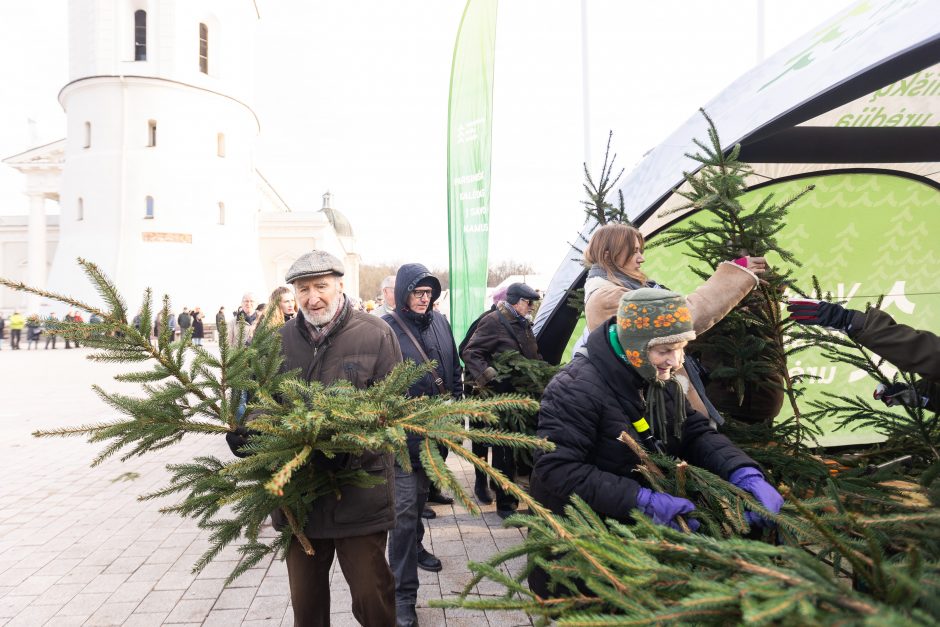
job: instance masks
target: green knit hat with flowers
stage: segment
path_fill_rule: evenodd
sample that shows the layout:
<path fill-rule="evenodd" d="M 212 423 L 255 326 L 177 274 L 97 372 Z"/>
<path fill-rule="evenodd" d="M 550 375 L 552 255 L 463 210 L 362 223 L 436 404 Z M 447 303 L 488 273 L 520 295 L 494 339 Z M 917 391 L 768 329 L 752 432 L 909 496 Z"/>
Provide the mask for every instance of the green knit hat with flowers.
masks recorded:
<path fill-rule="evenodd" d="M 634 366 L 645 379 L 656 379 L 656 369 L 651 365 L 648 354 L 648 349 L 653 346 L 694 340 L 696 336 L 687 302 L 682 295 L 665 289 L 649 288 L 641 288 L 627 292 L 621 299 L 616 318 L 616 335 L 628 362 Z"/>

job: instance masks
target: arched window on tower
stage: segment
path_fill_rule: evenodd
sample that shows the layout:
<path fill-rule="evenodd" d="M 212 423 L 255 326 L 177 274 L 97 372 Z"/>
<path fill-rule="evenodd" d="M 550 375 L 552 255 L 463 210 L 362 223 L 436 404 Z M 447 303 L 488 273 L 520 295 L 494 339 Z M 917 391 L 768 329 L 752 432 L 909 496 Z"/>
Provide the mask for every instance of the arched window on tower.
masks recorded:
<path fill-rule="evenodd" d="M 206 24 L 200 22 L 199 27 L 199 71 L 205 74 L 208 74 L 208 28 Z"/>
<path fill-rule="evenodd" d="M 76 220 L 81 222 L 84 218 L 84 205 L 83 198 L 80 196 L 77 200 L 76 215 Z"/>
<path fill-rule="evenodd" d="M 225 203 L 220 201 L 218 204 L 219 212 L 218 225 L 225 225 Z"/>
<path fill-rule="evenodd" d="M 146 199 L 145 219 L 154 219 L 154 200 L 152 196 L 147 196 Z"/>
<path fill-rule="evenodd" d="M 91 147 L 91 123 L 87 121 L 84 124 L 84 145 L 83 147 L 87 149 Z"/>
<path fill-rule="evenodd" d="M 224 133 L 217 133 L 217 157 L 225 157 L 225 137 Z"/>
<path fill-rule="evenodd" d="M 142 10 L 137 10 L 134 14 L 134 55 L 135 61 L 147 61 L 147 44 L 146 11 Z"/>
<path fill-rule="evenodd" d="M 155 147 L 157 144 L 157 122 L 154 120 L 148 120 L 148 140 L 147 147 Z"/>

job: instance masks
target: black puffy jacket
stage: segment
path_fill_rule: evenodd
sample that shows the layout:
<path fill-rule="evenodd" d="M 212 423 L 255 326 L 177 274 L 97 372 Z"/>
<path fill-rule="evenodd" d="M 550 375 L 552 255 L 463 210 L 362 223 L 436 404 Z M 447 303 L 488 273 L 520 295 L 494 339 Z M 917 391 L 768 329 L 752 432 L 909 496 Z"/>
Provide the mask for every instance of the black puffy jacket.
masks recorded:
<path fill-rule="evenodd" d="M 609 326 L 614 323 L 613 317 L 590 333 L 586 346 L 589 356 L 577 355 L 547 386 L 541 401 L 537 434 L 556 444 L 555 450 L 537 456 L 531 480 L 531 495 L 556 513 L 562 513 L 572 494 L 576 494 L 601 515 L 626 520 L 636 505 L 637 492 L 643 483 L 642 477 L 634 471 L 640 460 L 618 437 L 623 430 L 640 440 L 631 423 L 645 415 L 645 390 L 648 384 L 634 369 L 616 356 L 607 339 Z M 669 453 L 727 479 L 736 468 L 758 465 L 726 437 L 712 429 L 706 416 L 693 410 L 686 404 L 687 418 L 683 426 L 681 440 L 670 436 L 666 444 Z M 666 405 L 675 406 L 671 397 Z"/>

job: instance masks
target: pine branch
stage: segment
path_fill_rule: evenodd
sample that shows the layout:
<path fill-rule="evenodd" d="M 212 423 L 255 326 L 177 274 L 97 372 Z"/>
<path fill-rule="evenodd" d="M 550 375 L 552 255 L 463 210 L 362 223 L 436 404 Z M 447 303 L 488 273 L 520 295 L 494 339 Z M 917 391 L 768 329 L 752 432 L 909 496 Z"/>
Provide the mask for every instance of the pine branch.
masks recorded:
<path fill-rule="evenodd" d="M 556 517 L 557 526 L 537 516 L 518 516 L 512 521 L 529 529 L 524 543 L 492 558 L 485 564 L 470 563 L 475 576 L 458 598 L 432 602 L 432 606 L 489 609 L 522 609 L 543 620 L 558 619 L 558 624 L 587 625 L 665 624 L 677 621 L 716 625 L 747 621 L 789 624 L 858 624 L 873 616 L 900 624 L 930 624 L 938 614 L 928 614 L 940 569 L 935 563 L 929 570 L 917 571 L 880 596 L 874 597 L 845 586 L 841 575 L 827 568 L 797 545 L 776 547 L 749 539 L 716 540 L 697 534 L 686 534 L 652 523 L 641 517 L 629 525 L 611 520 L 599 524 L 596 515 L 575 496 L 564 517 Z M 521 584 L 530 569 L 511 579 L 498 569 L 508 559 L 524 557 L 545 570 L 556 585 L 554 599 L 539 598 Z M 471 599 L 472 587 L 485 578 L 505 587 L 507 596 L 485 600 Z M 586 553 L 628 586 L 621 592 L 597 572 Z M 815 515 L 812 542 L 836 529 Z M 884 582 L 899 581 L 884 569 Z M 897 568 L 895 564 L 880 563 L 881 569 Z M 848 521 L 850 529 L 857 529 L 858 521 Z M 811 511 L 801 505 L 794 511 Z"/>

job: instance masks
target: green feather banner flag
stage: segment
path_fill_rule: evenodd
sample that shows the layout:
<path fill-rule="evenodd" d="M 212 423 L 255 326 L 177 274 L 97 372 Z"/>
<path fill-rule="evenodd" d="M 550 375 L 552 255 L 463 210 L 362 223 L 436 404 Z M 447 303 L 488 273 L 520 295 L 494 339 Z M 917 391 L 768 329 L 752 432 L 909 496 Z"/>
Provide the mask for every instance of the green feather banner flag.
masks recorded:
<path fill-rule="evenodd" d="M 468 0 L 461 21 L 456 40 L 452 66 L 448 113 L 448 209 L 450 284 L 450 319 L 457 342 L 462 339 L 470 323 L 483 311 L 486 288 L 490 195 L 492 108 L 497 0 Z"/>

